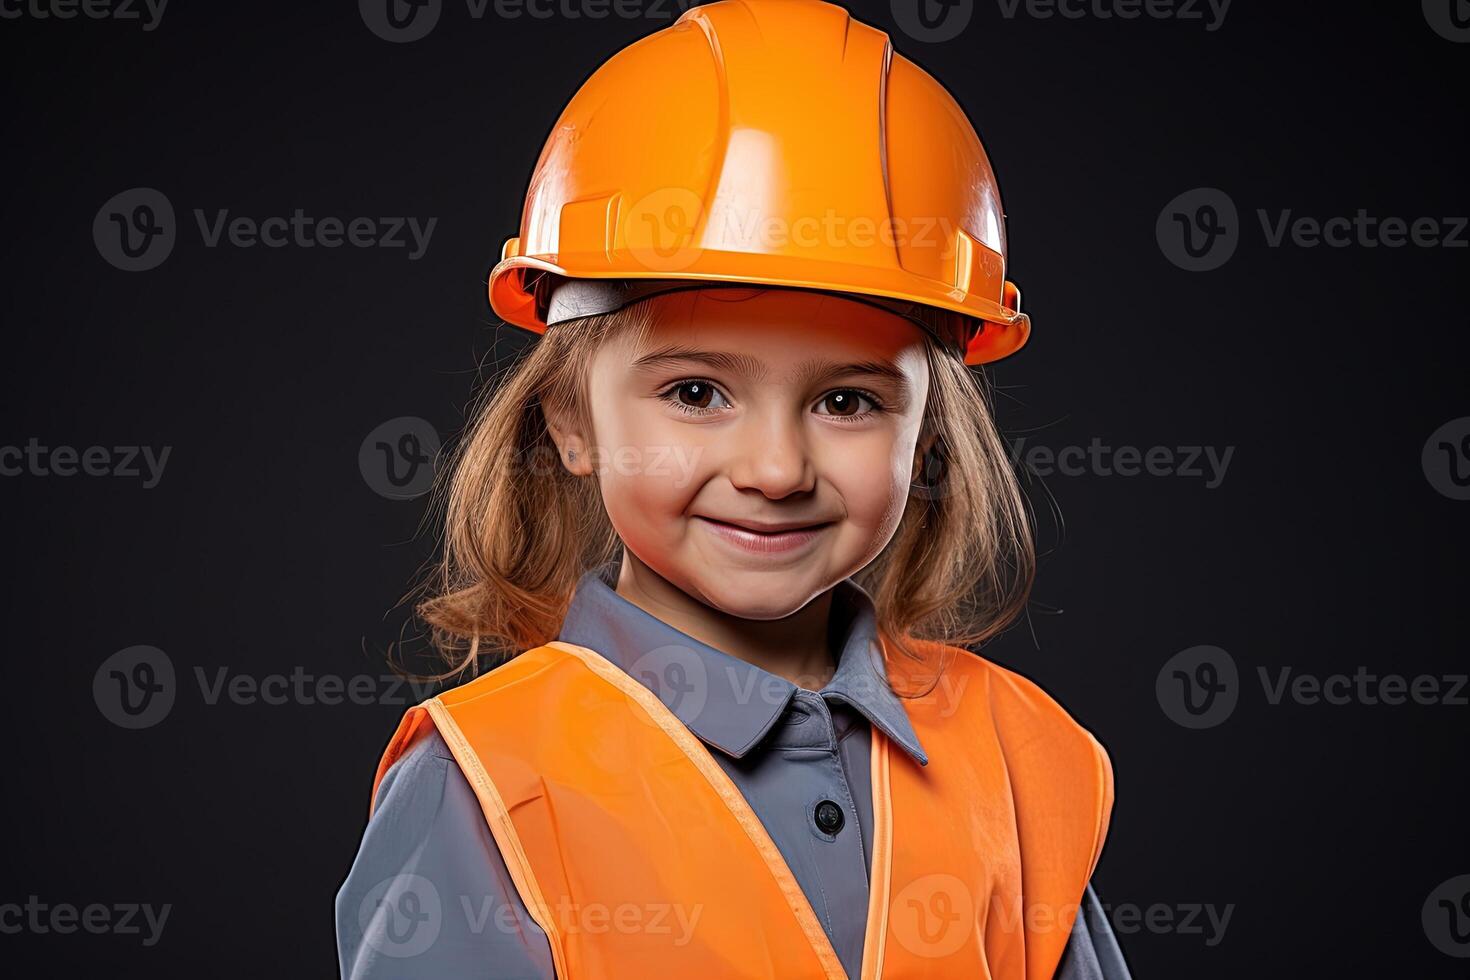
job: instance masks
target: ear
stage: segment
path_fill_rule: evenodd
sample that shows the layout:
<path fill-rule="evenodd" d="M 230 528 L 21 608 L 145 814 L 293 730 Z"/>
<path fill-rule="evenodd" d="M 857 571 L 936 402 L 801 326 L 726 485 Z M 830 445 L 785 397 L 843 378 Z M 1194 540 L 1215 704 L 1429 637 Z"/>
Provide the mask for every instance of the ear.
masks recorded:
<path fill-rule="evenodd" d="M 578 425 L 561 413 L 549 409 L 543 404 L 542 412 L 549 433 L 557 448 L 560 460 L 565 469 L 574 476 L 590 476 L 594 471 L 588 441 Z"/>
<path fill-rule="evenodd" d="M 937 439 L 937 432 L 922 432 L 916 446 L 913 466 L 911 474 L 911 483 L 917 482 L 922 471 L 926 454 L 932 449 Z"/>

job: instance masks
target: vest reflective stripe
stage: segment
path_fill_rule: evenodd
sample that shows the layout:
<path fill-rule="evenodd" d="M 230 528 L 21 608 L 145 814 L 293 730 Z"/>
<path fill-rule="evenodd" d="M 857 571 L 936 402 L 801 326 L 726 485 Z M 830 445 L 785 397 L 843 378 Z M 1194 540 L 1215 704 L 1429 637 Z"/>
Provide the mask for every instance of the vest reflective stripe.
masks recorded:
<path fill-rule="evenodd" d="M 703 744 L 645 686 L 592 650 L 557 642 L 529 651 L 488 674 L 410 710 L 384 755 L 377 779 L 432 725 L 439 730 L 474 790 L 523 902 L 550 942 L 557 976 L 574 980 L 652 975 L 843 980 L 845 973 L 805 894 L 755 813 Z M 979 976 L 999 980 L 1051 980 L 1100 850 L 1112 802 L 1111 771 L 1103 749 L 1036 686 L 970 653 L 956 649 L 945 682 L 925 697 L 903 701 L 931 763 L 924 768 L 872 729 L 873 851 L 862 979 Z"/>

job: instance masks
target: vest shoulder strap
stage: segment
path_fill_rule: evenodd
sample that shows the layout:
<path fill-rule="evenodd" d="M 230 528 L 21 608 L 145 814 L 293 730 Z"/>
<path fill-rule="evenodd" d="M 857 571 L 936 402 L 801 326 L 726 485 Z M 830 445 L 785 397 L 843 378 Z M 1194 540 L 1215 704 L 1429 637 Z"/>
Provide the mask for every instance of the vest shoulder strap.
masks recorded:
<path fill-rule="evenodd" d="M 1088 841 L 1084 862 L 1088 879 L 1095 868 L 1109 827 L 1114 798 L 1114 779 L 1110 757 L 1101 743 L 1037 683 L 970 650 L 951 646 L 961 678 L 968 675 L 985 690 L 987 707 L 1018 793 L 1018 809 L 1022 814 L 1048 811 L 1068 813 L 1073 839 Z"/>
<path fill-rule="evenodd" d="M 980 874 L 991 883 L 973 888 L 975 895 L 988 895 L 992 913 L 985 924 L 985 944 L 991 977 L 1051 978 L 1062 956 L 1105 839 L 1113 801 L 1113 777 L 1108 755 L 1096 739 L 1036 683 L 967 649 L 931 642 L 918 642 L 922 662 L 942 664 L 938 681 L 925 694 L 904 701 L 914 728 L 931 755 L 931 765 L 921 768 L 900 756 L 894 770 L 895 797 L 933 795 L 933 805 L 966 810 L 973 825 L 987 827 L 1000 836 L 990 842 Z"/>
<path fill-rule="evenodd" d="M 388 770 L 414 745 L 435 728 L 430 712 L 430 705 L 457 705 L 490 695 L 524 681 L 551 666 L 565 656 L 560 651 L 544 646 L 526 652 L 482 675 L 423 703 L 408 709 L 384 751 L 376 772 L 370 805 L 370 815 L 375 804 L 379 787 Z"/>

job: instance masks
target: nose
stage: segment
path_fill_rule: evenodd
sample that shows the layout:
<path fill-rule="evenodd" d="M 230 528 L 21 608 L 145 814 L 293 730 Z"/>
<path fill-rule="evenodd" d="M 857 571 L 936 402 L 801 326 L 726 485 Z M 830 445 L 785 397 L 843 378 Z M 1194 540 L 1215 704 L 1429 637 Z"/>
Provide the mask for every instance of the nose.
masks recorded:
<path fill-rule="evenodd" d="M 728 464 L 728 476 L 735 488 L 757 490 L 770 499 L 781 499 L 795 493 L 812 491 L 815 485 L 815 466 L 800 422 L 782 412 L 756 413 L 748 418 L 736 432 L 730 434 L 730 456 Z"/>

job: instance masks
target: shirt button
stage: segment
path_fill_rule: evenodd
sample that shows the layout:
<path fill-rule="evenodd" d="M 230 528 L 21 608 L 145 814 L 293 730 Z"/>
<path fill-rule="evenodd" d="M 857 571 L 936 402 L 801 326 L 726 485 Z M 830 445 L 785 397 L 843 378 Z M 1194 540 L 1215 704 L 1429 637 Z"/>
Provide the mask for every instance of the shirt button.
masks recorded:
<path fill-rule="evenodd" d="M 818 829 L 826 835 L 836 835 L 843 827 L 845 819 L 841 807 L 832 800 L 822 800 L 816 806 L 814 812 L 814 820 Z"/>

